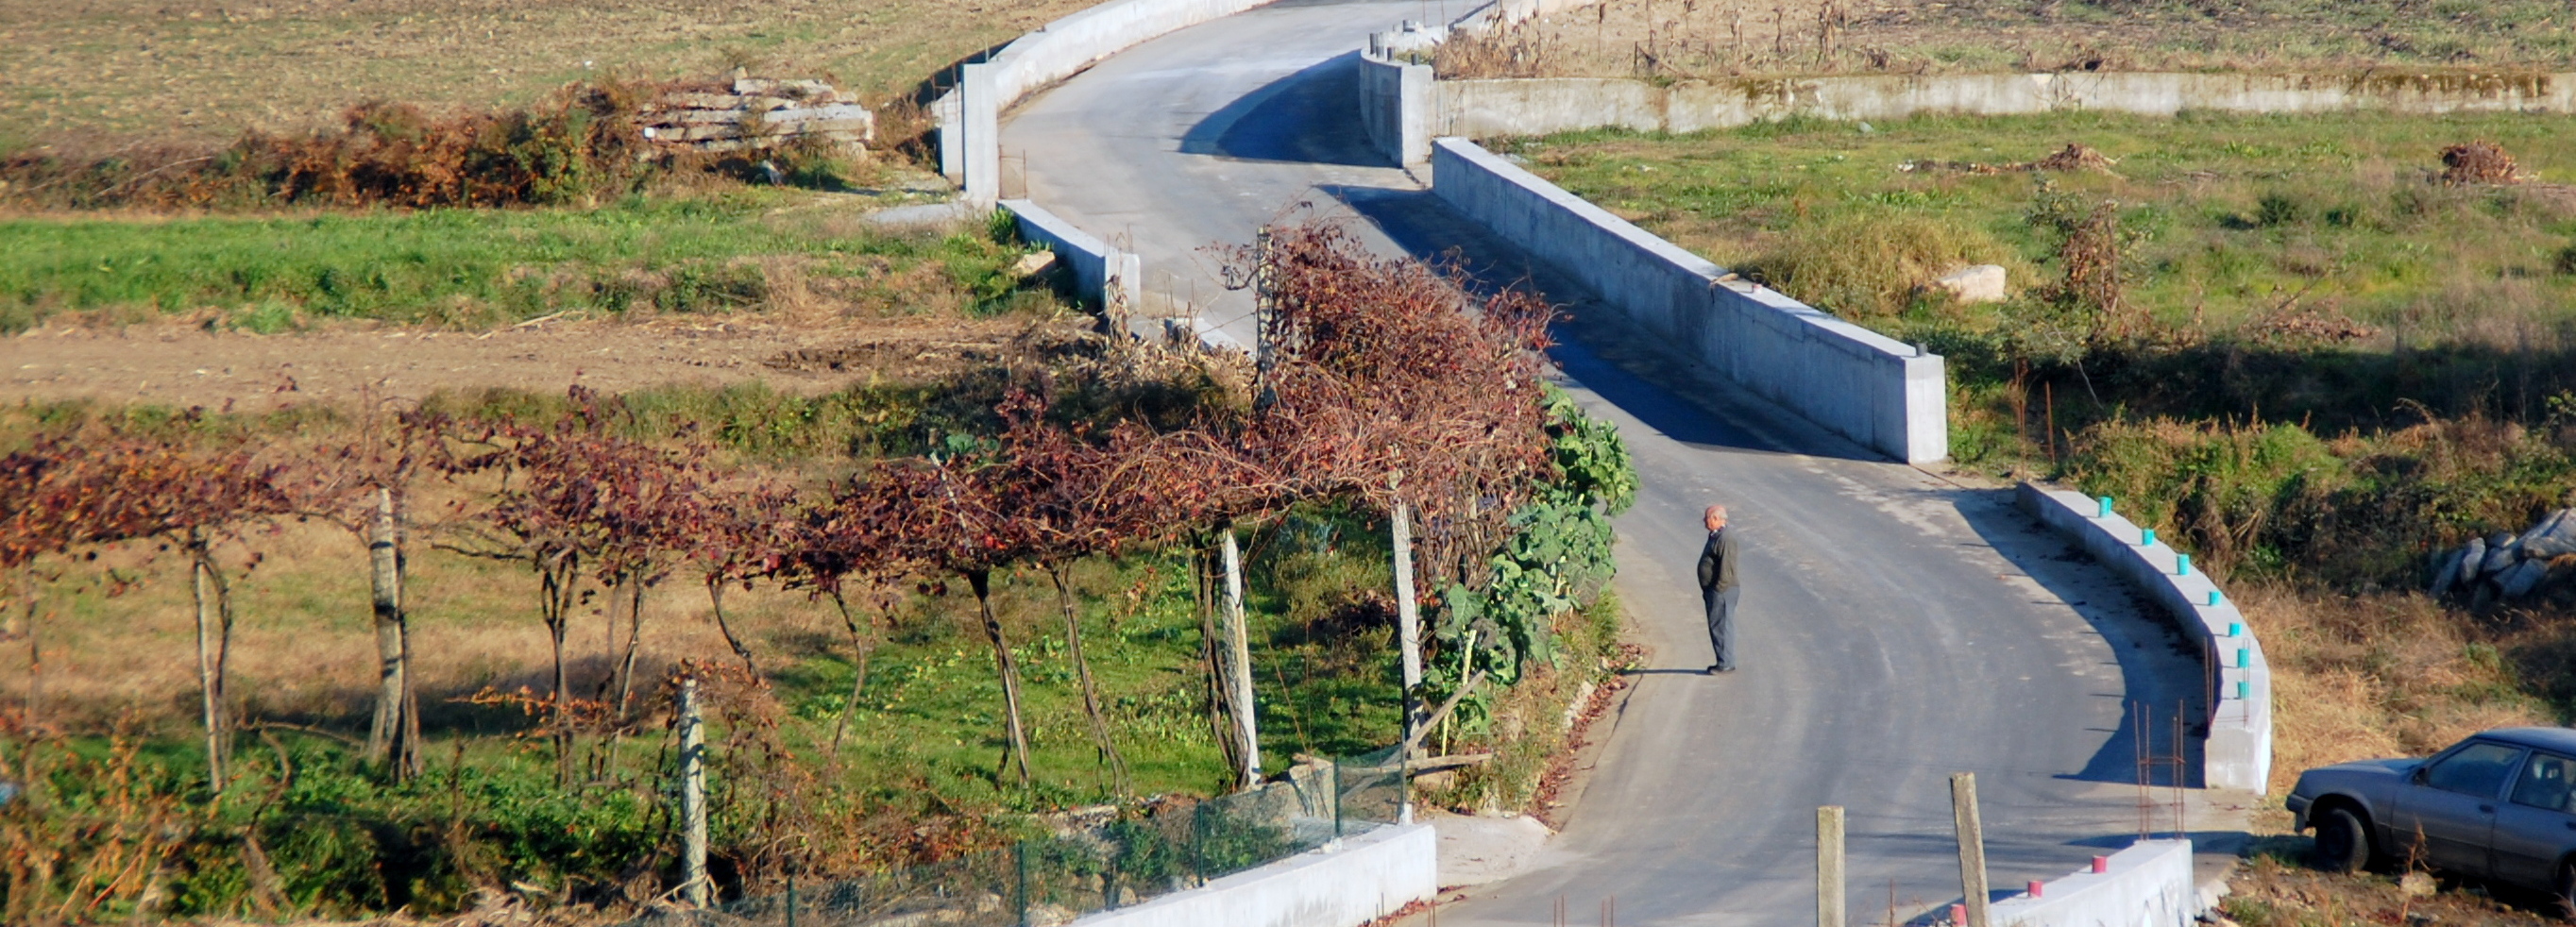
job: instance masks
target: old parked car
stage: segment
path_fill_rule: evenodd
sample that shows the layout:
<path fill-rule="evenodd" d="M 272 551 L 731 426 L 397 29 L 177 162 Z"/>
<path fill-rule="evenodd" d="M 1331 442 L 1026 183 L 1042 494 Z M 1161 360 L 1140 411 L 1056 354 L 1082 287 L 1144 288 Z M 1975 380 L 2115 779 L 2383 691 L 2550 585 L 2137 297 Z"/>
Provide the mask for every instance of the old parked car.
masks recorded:
<path fill-rule="evenodd" d="M 2451 873 L 2545 891 L 2557 897 L 2563 912 L 2576 917 L 2576 805 L 2571 805 L 2571 785 L 2576 785 L 2576 728 L 2501 728 L 2476 734 L 2427 759 L 2368 760 L 2305 770 L 2286 801 L 2300 831 L 2316 827 L 2317 858 L 2325 868 L 2344 872 L 2403 862 L 2419 863 Z"/>

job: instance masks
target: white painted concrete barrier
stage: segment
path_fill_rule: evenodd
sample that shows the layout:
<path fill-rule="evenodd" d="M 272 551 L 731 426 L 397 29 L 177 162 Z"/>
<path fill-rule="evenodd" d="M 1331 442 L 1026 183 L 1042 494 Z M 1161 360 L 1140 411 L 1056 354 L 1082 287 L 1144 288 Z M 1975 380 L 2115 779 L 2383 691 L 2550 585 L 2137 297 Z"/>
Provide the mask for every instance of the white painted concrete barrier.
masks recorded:
<path fill-rule="evenodd" d="M 2107 857 L 2106 872 L 2081 871 L 2043 884 L 2040 895 L 2019 894 L 1992 904 L 1989 921 L 1997 927 L 2190 927 L 2201 910 L 2192 867 L 2193 844 L 2187 840 L 2142 841 Z"/>
<path fill-rule="evenodd" d="M 1097 913 L 1072 922 L 1079 927 L 1351 927 L 1386 916 L 1414 901 L 1431 899 L 1437 892 L 1436 837 L 1430 825 L 1387 825 L 1340 841 L 1339 847 L 1316 850 L 1213 881 L 1200 888 L 1159 897 L 1135 907 Z"/>
<path fill-rule="evenodd" d="M 1003 200 L 999 205 L 1014 216 L 1023 239 L 1046 246 L 1065 262 L 1075 277 L 1078 296 L 1102 308 L 1117 304 L 1130 311 L 1141 304 L 1141 256 L 1123 251 L 1086 232 L 1026 199 Z"/>
<path fill-rule="evenodd" d="M 1463 139 L 1441 138 L 1433 146 L 1434 193 L 1452 207 L 1581 282 L 1628 319 L 1774 403 L 1879 452 L 1910 463 L 1927 463 L 1947 457 L 1946 390 L 1942 360 L 1770 290 L 1735 279 L 1720 268 L 1601 209 Z"/>
<path fill-rule="evenodd" d="M 2018 488 L 2020 504 L 2043 523 L 2069 536 L 2105 567 L 2137 587 L 2146 598 L 2168 611 L 2186 636 L 2201 648 L 2214 691 L 2207 692 L 2210 715 L 2203 753 L 2203 786 L 2266 793 L 2272 759 L 2273 731 L 2271 678 L 2261 645 L 2237 608 L 2204 572 L 2187 566 L 2186 555 L 2114 512 L 2107 501 L 2024 482 Z"/>
<path fill-rule="evenodd" d="M 1078 73 L 1124 49 L 1168 33 L 1254 8 L 1270 0 L 1115 0 L 1063 17 L 1010 43 L 984 63 L 965 65 L 958 86 L 933 104 L 933 111 L 941 117 L 942 172 L 965 186 L 969 200 L 990 204 L 999 196 L 998 116 L 1032 92 Z"/>
<path fill-rule="evenodd" d="M 2371 111 L 2432 114 L 2471 111 L 2576 114 L 2576 73 L 2509 75 L 2309 75 L 2125 72 L 2061 74 L 1862 75 L 1659 85 L 1633 79 L 1595 78 L 1437 80 L 1425 101 L 1432 111 L 1420 117 L 1434 134 L 1483 138 L 1537 135 L 1604 127 L 1683 133 L 1802 116 L 1838 120 L 1895 120 L 1922 113 L 2001 115 L 2087 109 L 2169 117 L 2186 110 L 2250 113 L 2301 113 Z"/>

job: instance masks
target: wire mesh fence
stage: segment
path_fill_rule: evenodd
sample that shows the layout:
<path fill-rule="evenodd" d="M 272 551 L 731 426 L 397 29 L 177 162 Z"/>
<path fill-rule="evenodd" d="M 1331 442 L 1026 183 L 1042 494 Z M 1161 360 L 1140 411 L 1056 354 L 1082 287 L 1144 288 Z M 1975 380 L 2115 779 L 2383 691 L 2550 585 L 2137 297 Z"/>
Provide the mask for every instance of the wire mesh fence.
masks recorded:
<path fill-rule="evenodd" d="M 1031 839 L 1000 850 L 855 878 L 803 885 L 790 881 L 785 892 L 737 899 L 708 909 L 660 909 L 628 922 L 621 927 L 905 927 L 934 924 L 962 927 L 1053 927 L 1090 913 L 1127 907 L 1322 847 L 1395 821 L 1403 785 L 1389 749 L 1368 757 L 1300 763 L 1284 778 L 1257 789 Z"/>

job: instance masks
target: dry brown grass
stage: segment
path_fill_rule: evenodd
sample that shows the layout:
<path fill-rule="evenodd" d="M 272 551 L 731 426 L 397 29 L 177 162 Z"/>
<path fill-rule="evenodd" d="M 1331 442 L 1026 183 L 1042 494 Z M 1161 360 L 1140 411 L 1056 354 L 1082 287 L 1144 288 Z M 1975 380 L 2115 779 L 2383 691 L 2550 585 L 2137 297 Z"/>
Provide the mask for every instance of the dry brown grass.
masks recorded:
<path fill-rule="evenodd" d="M 0 143 L 77 131 L 228 137 L 245 127 L 290 132 L 325 124 L 345 106 L 368 99 L 402 100 L 438 109 L 527 102 L 566 82 L 613 72 L 651 79 L 701 75 L 743 64 L 783 76 L 818 76 L 851 87 L 873 102 L 907 89 L 956 59 L 1088 5 L 1091 0 L 904 0 L 733 2 L 561 0 L 88 0 L 76 3 L 0 0 L 0 48 L 9 48 L 0 80 Z"/>
<path fill-rule="evenodd" d="M 2427 754 L 2478 730 L 2503 726 L 2559 723 L 2554 711 L 2535 696 L 2533 675 L 2549 674 L 2552 643 L 2566 637 L 2567 621 L 2520 615 L 2485 621 L 2448 609 L 2415 592 L 2333 597 L 2262 584 L 2242 584 L 2235 595 L 2251 626 L 2260 631 L 2274 673 L 2276 732 L 2272 793 L 2284 794 L 2303 769 L 2356 759 Z M 2559 663 L 2557 674 L 2576 668 Z"/>

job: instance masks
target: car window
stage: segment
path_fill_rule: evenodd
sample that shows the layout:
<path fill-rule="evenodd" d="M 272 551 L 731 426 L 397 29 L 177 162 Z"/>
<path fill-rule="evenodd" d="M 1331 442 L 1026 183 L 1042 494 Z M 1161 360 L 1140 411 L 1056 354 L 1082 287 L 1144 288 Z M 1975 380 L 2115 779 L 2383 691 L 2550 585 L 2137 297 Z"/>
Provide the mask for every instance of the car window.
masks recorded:
<path fill-rule="evenodd" d="M 2494 797 L 2505 781 L 2516 773 L 2516 763 L 2522 751 L 2518 748 L 2492 743 L 2476 743 L 2459 750 L 2435 763 L 2428 770 L 2426 782 L 2435 788 L 2485 797 Z"/>
<path fill-rule="evenodd" d="M 2516 803 L 2551 810 L 2568 811 L 2572 782 L 2576 782 L 2576 759 L 2535 752 L 2524 766 L 2522 775 L 2517 781 L 2511 798 Z"/>

